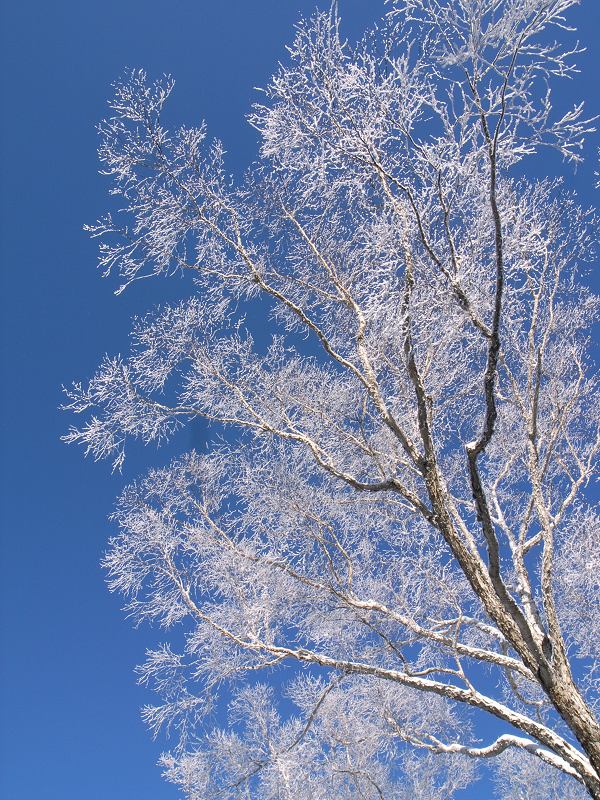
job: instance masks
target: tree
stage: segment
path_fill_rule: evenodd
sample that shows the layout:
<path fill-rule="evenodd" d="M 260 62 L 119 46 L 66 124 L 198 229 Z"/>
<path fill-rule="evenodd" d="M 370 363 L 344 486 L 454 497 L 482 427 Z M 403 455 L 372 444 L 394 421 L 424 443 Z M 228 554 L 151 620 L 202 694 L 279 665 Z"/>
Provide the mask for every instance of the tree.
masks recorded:
<path fill-rule="evenodd" d="M 577 0 L 401 0 L 356 47 L 342 40 L 336 8 L 299 25 L 287 66 L 281 66 L 249 120 L 261 135 L 260 161 L 240 181 L 229 178 L 219 142 L 208 143 L 205 127 L 166 130 L 160 116 L 173 84 L 134 70 L 116 85 L 111 117 L 100 126 L 102 162 L 126 208 L 89 228 L 101 240 L 100 261 L 105 271 L 119 270 L 124 285 L 160 273 L 190 272 L 194 296 L 135 322 L 130 357 L 106 358 L 89 384 L 70 388 L 68 409 L 93 415 L 65 438 L 121 466 L 127 439 L 162 440 L 189 418 L 205 418 L 215 442 L 205 453 L 191 452 L 126 489 L 113 516 L 119 528 L 106 559 L 111 588 L 125 593 L 131 614 L 184 632 L 181 653 L 171 643 L 149 653 L 139 677 L 161 693 L 161 705 L 143 710 L 150 727 L 177 730 L 179 745 L 162 759 L 167 775 L 191 798 L 448 798 L 471 781 L 481 760 L 491 765 L 502 797 L 600 797 L 600 727 L 595 716 L 600 652 L 600 522 L 587 492 L 600 446 L 598 387 L 588 365 L 588 332 L 599 307 L 579 273 L 593 257 L 594 218 L 558 180 L 527 178 L 526 167 L 545 146 L 576 163 L 590 125 L 580 106 L 555 119 L 547 83 L 574 70 L 570 51 L 551 37 L 568 30 L 564 15 Z M 244 315 L 267 320 L 270 338 Z"/>

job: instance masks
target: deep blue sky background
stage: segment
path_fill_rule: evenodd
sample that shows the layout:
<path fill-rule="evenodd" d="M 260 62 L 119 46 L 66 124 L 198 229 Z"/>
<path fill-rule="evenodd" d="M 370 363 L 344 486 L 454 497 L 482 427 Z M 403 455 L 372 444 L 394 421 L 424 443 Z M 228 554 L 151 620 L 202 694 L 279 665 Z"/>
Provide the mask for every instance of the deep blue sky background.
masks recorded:
<path fill-rule="evenodd" d="M 300 12 L 311 13 L 316 0 L 229 0 L 72 0 L 5 2 L 1 2 L 2 160 L 1 267 L 2 271 L 1 512 L 2 533 L 0 613 L 2 628 L 0 747 L 0 795 L 7 800 L 174 800 L 178 792 L 162 780 L 154 764 L 164 744 L 152 743 L 139 717 L 139 705 L 155 698 L 136 685 L 132 668 L 143 659 L 144 648 L 160 640 L 160 632 L 132 628 L 120 611 L 120 599 L 107 593 L 99 563 L 110 530 L 106 520 L 119 489 L 146 463 L 164 463 L 169 453 L 137 452 L 126 467 L 123 477 L 111 475 L 109 465 L 83 461 L 80 451 L 59 442 L 70 420 L 58 411 L 61 383 L 89 376 L 104 353 L 126 351 L 130 317 L 181 291 L 183 287 L 163 280 L 134 284 L 124 296 L 114 298 L 115 282 L 101 280 L 95 268 L 96 249 L 80 228 L 106 211 L 106 182 L 97 176 L 95 124 L 104 113 L 110 83 L 127 66 L 144 66 L 151 76 L 169 71 L 178 79 L 168 116 L 185 123 L 207 119 L 210 131 L 226 143 L 232 172 L 241 170 L 254 156 L 255 135 L 243 118 L 256 94 L 252 87 L 264 85 L 292 36 L 292 27 Z M 600 10 L 597 0 L 586 0 L 573 16 L 590 51 L 579 59 L 585 74 L 562 90 L 562 97 L 587 98 L 590 111 L 600 112 L 597 83 L 600 72 Z M 360 30 L 382 0 L 341 0 L 348 33 Z M 568 178 L 593 203 L 592 163 Z M 541 173 L 561 166 L 551 157 L 537 163 Z M 174 446 L 180 450 L 190 444 L 185 432 Z M 468 797 L 484 797 L 487 791 L 480 785 Z M 586 150 L 592 159 L 598 138 Z"/>

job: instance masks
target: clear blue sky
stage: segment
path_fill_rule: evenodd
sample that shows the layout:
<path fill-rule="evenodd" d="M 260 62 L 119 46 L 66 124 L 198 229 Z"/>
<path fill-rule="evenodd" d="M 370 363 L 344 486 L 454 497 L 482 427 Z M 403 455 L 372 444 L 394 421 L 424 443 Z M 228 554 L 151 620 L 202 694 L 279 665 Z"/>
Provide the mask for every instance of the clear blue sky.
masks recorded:
<path fill-rule="evenodd" d="M 144 648 L 160 639 L 160 632 L 132 628 L 120 612 L 119 598 L 108 595 L 99 563 L 110 530 L 106 519 L 121 486 L 147 463 L 164 463 L 170 452 L 136 452 L 122 477 L 110 475 L 109 465 L 83 461 L 79 450 L 61 445 L 59 438 L 70 421 L 58 411 L 61 383 L 89 376 L 104 352 L 126 351 L 130 317 L 183 290 L 165 280 L 136 284 L 123 297 L 113 297 L 114 283 L 101 280 L 95 268 L 96 249 L 80 229 L 106 210 L 106 184 L 97 174 L 95 124 L 103 115 L 110 84 L 126 66 L 144 66 L 151 76 L 169 71 L 178 80 L 169 114 L 177 121 L 192 123 L 206 118 L 211 132 L 225 142 L 233 172 L 241 169 L 253 158 L 255 135 L 243 119 L 258 86 L 266 83 L 292 34 L 292 26 L 300 12 L 311 13 L 316 0 L 229 0 L 105 0 L 3 1 L 1 27 L 2 137 L 2 223 L 1 236 L 2 302 L 1 483 L 2 561 L 0 611 L 2 634 L 0 746 L 0 796 L 8 800 L 174 800 L 178 793 L 161 779 L 155 763 L 162 745 L 151 741 L 139 718 L 139 706 L 153 698 L 134 683 L 133 666 L 142 660 Z M 600 73 L 600 3 L 586 0 L 573 16 L 590 51 L 579 59 L 585 74 L 562 90 L 562 97 L 587 98 L 590 111 L 600 112 L 598 81 Z M 340 0 L 347 32 L 358 31 L 383 0 Z M 591 189 L 593 162 L 569 178 L 589 203 L 599 199 Z M 553 172 L 559 165 L 551 158 L 538 163 L 538 172 Z M 173 446 L 183 450 L 191 441 L 185 432 Z M 592 159 L 598 136 L 586 151 Z M 481 786 L 468 797 L 483 797 Z"/>

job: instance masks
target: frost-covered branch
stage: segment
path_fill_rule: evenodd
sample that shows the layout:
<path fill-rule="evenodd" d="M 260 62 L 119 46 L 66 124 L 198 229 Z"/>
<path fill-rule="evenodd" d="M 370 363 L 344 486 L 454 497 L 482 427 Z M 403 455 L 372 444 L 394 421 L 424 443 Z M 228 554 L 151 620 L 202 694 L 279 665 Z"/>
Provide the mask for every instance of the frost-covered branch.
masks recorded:
<path fill-rule="evenodd" d="M 590 328 L 600 303 L 579 279 L 581 266 L 594 258 L 595 216 L 580 208 L 562 179 L 528 179 L 528 161 L 547 145 L 577 163 L 583 139 L 593 129 L 580 104 L 557 119 L 548 86 L 573 72 L 578 43 L 569 43 L 568 11 L 576 0 L 397 0 L 382 23 L 355 46 L 344 40 L 336 7 L 299 24 L 294 43 L 249 119 L 260 135 L 259 161 L 239 180 L 228 175 L 223 146 L 209 141 L 206 125 L 168 130 L 162 116 L 174 82 L 133 71 L 116 84 L 109 119 L 99 126 L 101 164 L 122 207 L 88 229 L 100 242 L 100 267 L 129 282 L 183 271 L 193 287 L 191 297 L 136 320 L 129 355 L 105 358 L 91 380 L 68 388 L 66 408 L 84 420 L 64 437 L 120 468 L 132 441 L 162 442 L 195 417 L 207 423 L 208 451 L 184 455 L 126 489 L 115 511 L 116 532 L 106 558 L 110 587 L 125 594 L 131 615 L 169 628 L 185 620 L 181 653 L 166 645 L 151 653 L 140 675 L 163 699 L 143 712 L 151 728 L 176 731 L 180 742 L 162 765 L 190 800 L 213 798 L 448 798 L 474 779 L 476 763 L 490 763 L 507 798 L 518 767 L 552 798 L 600 797 L 600 727 L 597 721 L 600 523 L 587 488 L 597 474 L 600 445 L 600 399 L 588 352 Z M 504 727 L 490 745 L 473 745 L 482 714 Z M 226 728 L 215 728 L 211 714 L 230 699 Z"/>

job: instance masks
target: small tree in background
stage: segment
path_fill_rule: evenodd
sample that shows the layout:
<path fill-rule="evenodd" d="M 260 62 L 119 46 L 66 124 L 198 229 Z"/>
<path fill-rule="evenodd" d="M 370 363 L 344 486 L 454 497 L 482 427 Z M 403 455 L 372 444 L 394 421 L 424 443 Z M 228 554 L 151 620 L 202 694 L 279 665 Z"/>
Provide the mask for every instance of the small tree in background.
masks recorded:
<path fill-rule="evenodd" d="M 207 420 L 216 440 L 206 453 L 190 453 L 125 490 L 114 515 L 119 528 L 106 559 L 111 588 L 125 593 L 132 614 L 186 631 L 182 653 L 167 644 L 149 654 L 140 677 L 159 691 L 163 704 L 143 711 L 152 729 L 175 728 L 180 745 L 162 760 L 168 776 L 191 798 L 447 798 L 474 779 L 477 761 L 486 759 L 502 798 L 600 798 L 600 727 L 594 714 L 600 651 L 600 522 L 585 496 L 600 446 L 598 387 L 587 366 L 587 334 L 599 305 L 576 275 L 592 256 L 593 219 L 559 181 L 521 177 L 543 145 L 557 149 L 567 162 L 579 160 L 583 136 L 591 129 L 579 106 L 556 119 L 546 84 L 572 72 L 571 53 L 553 40 L 574 0 L 402 0 L 356 48 L 342 41 L 335 11 L 300 24 L 287 66 L 282 65 L 250 119 L 261 135 L 260 160 L 240 182 L 228 177 L 220 143 L 207 143 L 205 127 L 166 131 L 160 116 L 173 84 L 135 71 L 115 87 L 112 116 L 101 125 L 100 158 L 125 209 L 89 228 L 101 240 L 100 263 L 128 283 L 160 273 L 192 271 L 196 287 L 193 297 L 135 323 L 129 358 L 106 358 L 91 381 L 69 390 L 70 410 L 96 413 L 65 438 L 121 465 L 127 439 L 161 440 L 194 416 Z M 225 697 L 229 722 L 219 728 Z M 496 722 L 481 728 L 482 713 Z"/>

